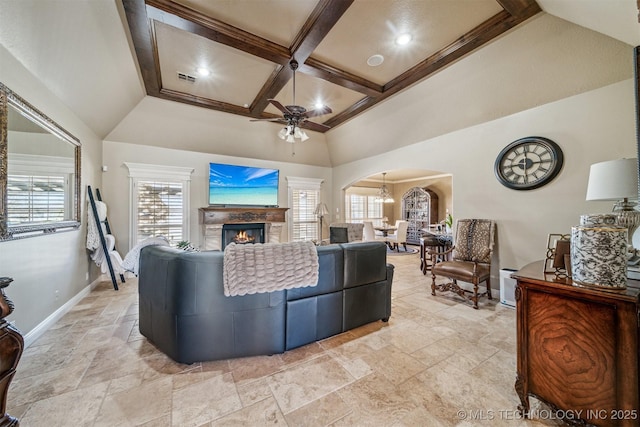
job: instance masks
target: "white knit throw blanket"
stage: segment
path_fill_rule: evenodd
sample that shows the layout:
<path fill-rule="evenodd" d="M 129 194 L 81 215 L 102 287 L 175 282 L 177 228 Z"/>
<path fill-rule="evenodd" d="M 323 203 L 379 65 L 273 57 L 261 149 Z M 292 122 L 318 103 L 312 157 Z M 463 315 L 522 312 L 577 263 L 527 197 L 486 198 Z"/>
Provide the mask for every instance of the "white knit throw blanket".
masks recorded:
<path fill-rule="evenodd" d="M 232 243 L 225 248 L 223 270 L 224 292 L 226 296 L 233 296 L 266 292 L 302 287 L 317 286 L 319 271 L 319 264 L 316 246 L 311 242 L 292 242 L 290 243 L 241 244 Z"/>
<path fill-rule="evenodd" d="M 86 247 L 92 251 L 100 247 L 101 243 L 100 242 L 97 223 L 93 213 L 91 205 L 88 202 L 87 207 L 87 236 Z M 107 213 L 107 207 L 105 203 L 96 200 L 95 202 L 98 219 L 101 223 L 106 219 Z M 106 230 L 103 226 L 103 233 L 107 235 Z"/>

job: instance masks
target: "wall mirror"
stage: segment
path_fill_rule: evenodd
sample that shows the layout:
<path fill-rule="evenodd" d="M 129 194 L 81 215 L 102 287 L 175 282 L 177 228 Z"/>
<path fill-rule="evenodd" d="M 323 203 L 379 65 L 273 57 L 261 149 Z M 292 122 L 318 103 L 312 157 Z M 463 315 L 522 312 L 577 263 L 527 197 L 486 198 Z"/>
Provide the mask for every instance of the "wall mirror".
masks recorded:
<path fill-rule="evenodd" d="M 4 241 L 62 231 L 77 229 L 80 225 L 80 204 L 79 200 L 80 178 L 80 141 L 0 82 L 0 241 Z"/>

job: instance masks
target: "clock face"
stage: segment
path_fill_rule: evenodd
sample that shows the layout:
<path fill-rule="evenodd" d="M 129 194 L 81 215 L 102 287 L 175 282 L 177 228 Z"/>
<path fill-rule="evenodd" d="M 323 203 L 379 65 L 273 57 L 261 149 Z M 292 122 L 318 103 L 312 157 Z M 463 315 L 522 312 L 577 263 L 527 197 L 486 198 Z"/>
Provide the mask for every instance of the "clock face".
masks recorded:
<path fill-rule="evenodd" d="M 517 190 L 529 190 L 541 187 L 553 179 L 561 170 L 563 163 L 563 153 L 559 146 L 554 142 L 548 139 L 540 137 L 527 137 L 512 142 L 499 153 L 494 166 L 496 177 L 506 187 Z"/>

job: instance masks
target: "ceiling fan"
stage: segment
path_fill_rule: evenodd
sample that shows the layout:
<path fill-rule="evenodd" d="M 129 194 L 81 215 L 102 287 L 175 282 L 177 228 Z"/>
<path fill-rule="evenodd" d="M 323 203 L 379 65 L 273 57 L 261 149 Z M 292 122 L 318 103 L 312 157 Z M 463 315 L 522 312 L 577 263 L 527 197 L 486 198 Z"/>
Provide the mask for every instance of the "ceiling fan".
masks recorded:
<path fill-rule="evenodd" d="M 311 110 L 307 110 L 303 107 L 295 104 L 295 77 L 298 66 L 297 60 L 293 59 L 289 64 L 293 72 L 293 105 L 283 105 L 278 101 L 274 99 L 267 99 L 271 104 L 280 110 L 283 114 L 283 118 L 258 119 L 254 119 L 250 121 L 268 121 L 284 123 L 286 126 L 277 134 L 280 138 L 288 142 L 293 143 L 297 140 L 305 141 L 309 138 L 300 126 L 303 124 L 308 128 L 323 131 L 331 128 L 326 125 L 309 121 L 308 118 L 315 117 L 331 113 L 332 111 L 328 106 L 324 106 Z"/>

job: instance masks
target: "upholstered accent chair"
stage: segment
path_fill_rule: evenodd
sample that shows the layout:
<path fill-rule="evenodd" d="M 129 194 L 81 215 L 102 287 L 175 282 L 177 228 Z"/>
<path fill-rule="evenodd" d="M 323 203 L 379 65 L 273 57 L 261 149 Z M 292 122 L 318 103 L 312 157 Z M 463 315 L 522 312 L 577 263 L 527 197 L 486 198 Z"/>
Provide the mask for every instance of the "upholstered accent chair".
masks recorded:
<path fill-rule="evenodd" d="M 331 223 L 330 226 L 330 243 L 345 243 L 359 241 L 363 241 L 363 233 L 364 223 Z M 335 228 L 335 229 L 339 229 L 346 228 L 346 242 L 344 239 L 344 235 L 342 230 L 331 230 Z M 335 239 L 331 240 L 332 235 L 337 237 Z"/>
<path fill-rule="evenodd" d="M 443 252 L 431 252 L 432 264 L 432 295 L 436 296 L 436 291 L 451 291 L 471 301 L 474 309 L 478 309 L 478 298 L 486 295 L 488 299 L 492 299 L 490 283 L 491 261 L 494 241 L 495 225 L 494 221 L 485 219 L 462 219 L 457 221 L 454 246 L 444 253 L 451 253 L 451 260 L 442 260 Z M 474 289 L 470 290 L 458 286 L 458 280 L 471 284 Z M 451 280 L 445 283 L 436 284 L 436 276 L 443 276 Z M 479 294 L 479 284 L 485 282 L 486 291 Z"/>

